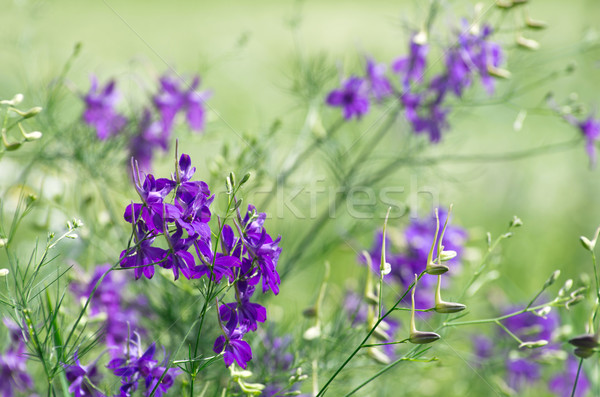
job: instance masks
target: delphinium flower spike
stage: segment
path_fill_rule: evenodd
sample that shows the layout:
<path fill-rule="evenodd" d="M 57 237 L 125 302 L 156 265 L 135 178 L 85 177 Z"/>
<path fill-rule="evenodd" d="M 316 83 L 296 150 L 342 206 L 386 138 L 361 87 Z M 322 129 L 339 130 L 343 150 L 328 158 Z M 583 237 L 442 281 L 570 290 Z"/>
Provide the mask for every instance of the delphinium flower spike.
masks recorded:
<path fill-rule="evenodd" d="M 440 335 L 434 332 L 418 331 L 415 324 L 415 291 L 417 286 L 418 280 L 418 276 L 415 274 L 414 286 L 411 292 L 411 308 L 410 327 L 409 342 L 416 344 L 425 344 L 434 342 L 440 338 Z"/>

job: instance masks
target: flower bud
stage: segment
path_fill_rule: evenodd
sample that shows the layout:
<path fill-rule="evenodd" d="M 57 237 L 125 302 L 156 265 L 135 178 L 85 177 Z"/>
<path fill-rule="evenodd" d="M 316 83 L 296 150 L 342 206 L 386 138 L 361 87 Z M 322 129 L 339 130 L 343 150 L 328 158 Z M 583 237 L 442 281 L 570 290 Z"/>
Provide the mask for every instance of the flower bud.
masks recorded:
<path fill-rule="evenodd" d="M 588 358 L 592 355 L 593 355 L 595 351 L 593 349 L 581 348 L 579 347 L 574 350 L 574 354 L 579 357 L 582 358 Z"/>
<path fill-rule="evenodd" d="M 489 74 L 495 77 L 501 78 L 503 79 L 507 79 L 511 78 L 511 72 L 507 70 L 502 68 L 498 68 L 491 65 L 488 65 L 487 69 Z"/>
<path fill-rule="evenodd" d="M 9 274 L 9 270 L 5 268 L 1 268 L 3 269 L 0 269 L 0 277 L 4 277 L 8 275 Z"/>
<path fill-rule="evenodd" d="M 18 93 L 10 100 L 2 100 L 1 99 L 0 104 L 6 105 L 10 105 L 14 106 L 19 104 L 20 103 L 21 103 L 24 98 L 24 97 L 22 94 Z"/>
<path fill-rule="evenodd" d="M 379 349 L 375 347 L 372 347 L 368 348 L 367 353 L 371 358 L 380 363 L 385 365 L 390 364 L 391 361 L 389 357 Z"/>
<path fill-rule="evenodd" d="M 427 39 L 427 33 L 423 30 L 420 31 L 420 32 L 413 37 L 413 42 L 420 45 L 426 45 L 428 40 Z"/>
<path fill-rule="evenodd" d="M 38 114 L 42 111 L 41 107 L 37 106 L 30 109 L 26 111 L 22 111 L 16 108 L 9 108 L 9 110 L 17 114 L 23 118 L 23 119 L 27 119 L 35 116 Z"/>
<path fill-rule="evenodd" d="M 516 39 L 516 41 L 517 45 L 530 50 L 535 50 L 539 49 L 540 45 L 538 42 L 532 39 L 528 39 L 524 37 L 520 34 Z"/>
<path fill-rule="evenodd" d="M 315 307 L 310 307 L 305 309 L 304 309 L 302 313 L 304 317 L 308 318 L 312 318 L 316 317 L 316 311 Z"/>
<path fill-rule="evenodd" d="M 496 6 L 500 8 L 507 9 L 511 8 L 513 5 L 513 4 L 512 0 L 497 0 L 496 2 Z"/>
<path fill-rule="evenodd" d="M 383 322 L 374 330 L 373 334 L 375 337 L 376 338 L 381 341 L 387 341 L 391 339 L 391 337 L 381 326 L 381 325 Z"/>
<path fill-rule="evenodd" d="M 435 304 L 434 310 L 438 313 L 444 313 L 446 314 L 459 312 L 466 309 L 466 306 L 463 304 L 452 302 L 445 302 L 443 301 Z"/>
<path fill-rule="evenodd" d="M 564 296 L 572 287 L 573 285 L 573 281 L 572 279 L 568 279 L 560 290 L 559 289 L 558 296 L 560 297 Z"/>
<path fill-rule="evenodd" d="M 514 227 L 519 227 L 523 225 L 523 224 L 522 220 L 518 217 L 517 216 L 513 216 L 513 218 L 510 223 L 509 225 L 511 228 Z"/>
<path fill-rule="evenodd" d="M 531 28 L 532 29 L 544 29 L 547 27 L 547 23 L 543 21 L 534 19 L 527 17 L 525 21 L 527 27 Z"/>
<path fill-rule="evenodd" d="M 381 272 L 384 276 L 389 274 L 391 271 L 391 267 L 390 263 L 386 262 L 385 262 L 382 267 Z"/>
<path fill-rule="evenodd" d="M 431 263 L 429 264 L 428 264 L 425 270 L 428 274 L 433 275 L 440 275 L 445 273 L 449 271 L 449 267 L 445 265 L 439 264 Z"/>
<path fill-rule="evenodd" d="M 440 339 L 440 335 L 434 332 L 417 331 L 415 332 L 411 332 L 409 336 L 409 341 L 414 344 L 426 344 L 434 342 Z"/>
<path fill-rule="evenodd" d="M 560 275 L 560 270 L 557 270 L 553 272 L 553 273 L 547 280 L 544 284 L 543 289 L 545 289 L 553 285 Z"/>
<path fill-rule="evenodd" d="M 242 178 L 240 182 L 240 186 L 246 183 L 249 179 L 251 175 L 251 173 L 249 172 L 245 174 L 243 178 Z"/>
<path fill-rule="evenodd" d="M 442 251 L 440 257 L 441 261 L 443 262 L 448 261 L 456 257 L 457 256 L 457 252 L 452 250 L 448 250 L 446 251 Z"/>
<path fill-rule="evenodd" d="M 377 305 L 379 304 L 379 300 L 378 297 L 372 292 L 370 291 L 365 294 L 365 301 L 369 304 L 373 305 Z"/>
<path fill-rule="evenodd" d="M 238 384 L 243 392 L 247 394 L 254 395 L 258 395 L 262 394 L 262 391 L 265 387 L 265 385 L 258 383 L 247 383 L 243 381 L 240 379 L 239 381 L 238 379 Z"/>
<path fill-rule="evenodd" d="M 321 335 L 321 330 L 319 325 L 315 325 L 315 326 L 309 328 L 304 332 L 303 337 L 306 340 L 313 340 L 319 338 Z"/>
<path fill-rule="evenodd" d="M 580 241 L 585 249 L 591 252 L 594 250 L 596 242 L 594 239 L 594 241 L 590 241 L 587 237 L 583 236 L 580 236 Z"/>
<path fill-rule="evenodd" d="M 542 347 L 547 345 L 549 341 L 545 340 L 536 340 L 538 341 L 524 342 L 519 345 L 519 348 L 527 348 L 532 349 Z"/>
<path fill-rule="evenodd" d="M 590 349 L 594 348 L 599 346 L 597 336 L 594 334 L 585 334 L 574 337 L 568 341 L 571 345 L 579 348 Z"/>
<path fill-rule="evenodd" d="M 0 238 L 0 248 L 4 247 L 7 244 L 8 240 L 7 238 Z"/>

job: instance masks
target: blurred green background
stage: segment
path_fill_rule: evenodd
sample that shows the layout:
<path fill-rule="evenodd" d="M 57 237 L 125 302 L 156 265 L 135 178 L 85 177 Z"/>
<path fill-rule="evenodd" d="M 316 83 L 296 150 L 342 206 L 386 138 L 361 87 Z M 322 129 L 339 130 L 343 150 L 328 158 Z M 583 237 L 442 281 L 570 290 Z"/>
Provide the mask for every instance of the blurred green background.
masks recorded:
<path fill-rule="evenodd" d="M 185 77 L 199 72 L 203 79 L 201 88 L 212 90 L 207 131 L 202 136 L 179 132 L 183 149 L 191 155 L 198 170 L 197 177 L 209 179 L 209 169 L 226 141 L 235 153 L 246 146 L 244 135 L 259 137 L 278 118 L 283 124 L 270 146 L 271 154 L 264 165 L 268 176 L 274 177 L 288 154 L 308 145 L 311 135 L 299 133 L 307 111 L 293 90 L 299 59 L 308 62 L 324 58 L 323 73 L 332 77 L 324 80 L 323 93 L 335 87 L 340 76 L 361 72 L 364 53 L 386 63 L 407 52 L 407 40 L 427 16 L 428 1 L 176 1 L 53 1 L 1 0 L 0 27 L 0 97 L 6 98 L 23 91 L 28 105 L 37 105 L 78 42 L 83 45 L 81 54 L 73 63 L 67 78 L 75 96 L 88 90 L 90 73 L 98 75 L 101 82 L 115 76 L 124 95 L 123 109 L 136 109 L 133 104 L 154 92 L 153 79 L 172 68 Z M 600 84 L 600 53 L 598 45 L 600 6 L 599 1 L 530 0 L 526 10 L 532 17 L 548 22 L 548 29 L 526 33 L 542 45 L 539 51 L 525 51 L 514 46 L 514 20 L 504 21 L 498 39 L 506 45 L 507 67 L 513 74 L 511 81 L 497 82 L 497 97 L 525 87 L 526 92 L 496 105 L 479 86 L 469 90 L 463 102 L 457 102 L 449 119 L 451 126 L 440 144 L 425 150 L 425 157 L 480 155 L 483 161 L 442 161 L 430 167 L 410 166 L 396 172 L 377 187 L 400 186 L 411 192 L 410 182 L 438 193 L 443 206 L 454 202 L 455 222 L 470 230 L 473 248 L 482 248 L 486 230 L 495 236 L 504 231 L 513 214 L 521 217 L 525 225 L 503 248 L 501 263 L 502 278 L 489 285 L 505 302 L 518 303 L 529 299 L 553 270 L 562 269 L 562 280 L 590 272 L 590 260 L 578 242 L 579 235 L 591 236 L 600 222 L 600 170 L 590 170 L 582 143 L 569 149 L 510 161 L 492 161 L 495 156 L 575 139 L 580 132 L 547 110 L 544 99 L 551 90 L 560 104 L 573 92 L 587 107 L 584 117 L 598 105 Z M 316 296 L 324 259 L 331 261 L 333 285 L 330 304 L 342 295 L 346 278 L 363 274 L 355 259 L 357 251 L 371 246 L 373 232 L 381 226 L 385 205 L 378 203 L 374 216 L 364 220 L 353 236 L 345 236 L 346 221 L 332 220 L 322 234 L 338 233 L 347 243 L 329 247 L 327 256 L 306 256 L 283 286 L 281 296 L 270 301 L 270 315 L 294 322 Z M 482 380 L 473 374 L 460 381 L 460 372 L 469 370 L 458 353 L 440 365 L 457 369 L 432 378 L 406 389 L 406 394 L 437 395 L 443 389 L 450 395 L 465 395 L 467 389 L 486 390 Z M 283 236 L 284 249 L 292 246 L 315 220 L 308 207 L 309 199 L 305 194 L 295 202 L 307 216 L 300 220 L 277 200 L 268 208 L 258 208 L 273 215 L 267 230 Z M 457 28 L 461 17 L 472 18 L 474 1 L 443 2 L 432 33 L 432 61 L 440 50 L 434 48 Z M 323 158 L 328 155 L 327 147 L 318 151 L 292 179 L 289 185 L 327 189 L 331 175 Z M 393 130 L 368 164 L 374 164 L 404 151 L 408 133 L 406 127 L 395 136 Z M 359 122 L 352 122 L 338 134 L 340 148 L 348 148 L 377 118 L 380 110 L 374 109 L 370 116 Z M 82 104 L 73 99 L 63 108 L 65 125 L 81 112 Z M 319 108 L 324 126 L 332 124 L 339 110 Z M 531 107 L 520 131 L 512 127 L 519 111 Z M 251 190 L 248 202 L 261 202 L 260 188 L 271 185 L 265 182 Z M 164 173 L 171 169 L 171 156 L 160 157 L 156 167 Z M 583 308 L 569 317 L 582 332 Z M 409 219 L 405 216 L 389 223 L 401 228 Z M 489 13 L 492 23 L 500 21 L 497 10 Z M 571 74 L 564 72 L 571 63 L 577 66 Z M 328 203 L 318 201 L 319 213 Z M 223 176 L 229 171 L 226 164 L 221 166 Z M 462 342 L 455 331 L 452 341 Z M 252 168 L 235 169 L 240 174 Z M 493 2 L 482 2 L 486 10 Z M 215 177 L 211 186 L 223 181 Z M 357 142 L 356 151 L 366 139 Z M 401 377 L 401 371 L 389 377 Z"/>

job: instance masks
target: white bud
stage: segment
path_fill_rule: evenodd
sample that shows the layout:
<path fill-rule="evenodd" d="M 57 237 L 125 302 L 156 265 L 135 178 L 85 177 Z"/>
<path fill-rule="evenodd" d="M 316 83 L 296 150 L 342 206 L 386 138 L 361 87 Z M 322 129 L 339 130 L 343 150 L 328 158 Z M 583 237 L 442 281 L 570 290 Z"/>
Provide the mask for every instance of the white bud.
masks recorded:
<path fill-rule="evenodd" d="M 591 252 L 592 251 L 594 250 L 596 242 L 596 240 L 590 241 L 587 237 L 583 236 L 580 236 L 580 241 L 585 249 L 586 249 Z"/>
<path fill-rule="evenodd" d="M 389 274 L 391 271 L 391 265 L 387 262 L 385 262 L 383 266 L 383 270 L 382 268 L 381 271 L 384 276 Z"/>
<path fill-rule="evenodd" d="M 440 256 L 441 261 L 448 261 L 456 257 L 457 256 L 457 252 L 452 250 L 448 250 L 446 251 L 442 251 L 441 254 L 441 258 Z"/>
<path fill-rule="evenodd" d="M 315 325 L 315 326 L 309 328 L 304 332 L 303 337 L 306 340 L 313 340 L 319 338 L 321 335 L 321 330 L 319 325 Z"/>
<path fill-rule="evenodd" d="M 524 342 L 519 345 L 519 348 L 528 348 L 532 349 L 542 347 L 547 345 L 549 341 L 545 340 L 536 340 L 538 341 Z"/>
<path fill-rule="evenodd" d="M 0 269 L 0 277 L 4 277 L 8 275 L 9 274 L 9 270 L 5 268 L 1 268 L 3 269 Z"/>
<path fill-rule="evenodd" d="M 516 38 L 516 43 L 520 46 L 531 50 L 535 50 L 539 49 L 540 45 L 538 42 L 532 39 L 528 39 L 520 35 Z"/>
<path fill-rule="evenodd" d="M 7 244 L 8 240 L 7 238 L 0 238 L 0 248 L 4 247 Z"/>
<path fill-rule="evenodd" d="M 367 354 L 376 361 L 382 364 L 386 365 L 390 363 L 391 361 L 389 357 L 379 349 L 375 347 L 370 347 L 368 350 Z"/>
<path fill-rule="evenodd" d="M 33 131 L 28 133 L 23 134 L 24 138 L 25 136 L 26 141 L 33 141 L 41 139 L 43 135 L 41 132 L 37 131 Z"/>
<path fill-rule="evenodd" d="M 518 132 L 522 130 L 523 124 L 525 119 L 527 115 L 527 111 L 523 110 L 521 110 L 518 114 L 513 124 L 513 127 L 514 131 Z"/>

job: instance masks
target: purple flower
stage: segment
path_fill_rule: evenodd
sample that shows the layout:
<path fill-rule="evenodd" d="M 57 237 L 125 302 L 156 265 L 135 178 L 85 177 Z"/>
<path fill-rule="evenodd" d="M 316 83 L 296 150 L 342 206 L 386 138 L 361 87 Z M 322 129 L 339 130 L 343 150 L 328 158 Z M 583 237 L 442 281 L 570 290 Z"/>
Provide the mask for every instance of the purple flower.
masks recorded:
<path fill-rule="evenodd" d="M 358 120 L 369 111 L 369 100 L 368 96 L 369 88 L 369 84 L 363 79 L 358 77 L 352 76 L 342 83 L 342 88 L 331 91 L 326 100 L 327 104 L 331 106 L 343 108 L 344 118 L 349 121 L 354 115 Z"/>
<path fill-rule="evenodd" d="M 214 343 L 213 350 L 216 354 L 218 354 L 224 351 L 224 361 L 227 368 L 235 361 L 241 368 L 245 369 L 247 368 L 247 364 L 252 358 L 252 351 L 249 344 L 242 340 L 243 334 L 242 330 L 236 328 L 231 331 L 228 327 L 223 327 L 225 334 L 218 336 Z"/>
<path fill-rule="evenodd" d="M 96 363 L 86 366 L 81 365 L 78 355 L 77 350 L 74 354 L 74 365 L 64 365 L 65 374 L 66 378 L 70 385 L 68 389 L 69 393 L 73 393 L 75 397 L 86 397 L 91 396 L 104 397 L 104 395 L 95 389 L 94 384 L 99 382 L 100 378 L 100 375 L 96 366 Z"/>
<path fill-rule="evenodd" d="M 490 26 L 484 24 L 479 33 L 475 33 L 468 31 L 460 34 L 458 38 L 458 46 L 450 50 L 446 58 L 446 63 L 447 73 L 445 77 L 445 84 L 456 96 L 461 97 L 464 89 L 468 87 L 471 83 L 473 74 L 478 73 L 485 88 L 490 96 L 494 90 L 493 79 L 487 70 L 491 67 L 496 67 L 500 66 L 503 57 L 501 47 L 497 44 L 487 40 L 492 35 L 492 30 Z"/>
<path fill-rule="evenodd" d="M 373 96 L 378 102 L 388 96 L 392 94 L 393 90 L 389 81 L 385 75 L 386 67 L 384 64 L 376 64 L 374 60 L 370 58 L 367 58 L 366 76 L 369 87 L 370 92 Z"/>
<path fill-rule="evenodd" d="M 266 308 L 259 304 L 250 302 L 250 298 L 254 291 L 254 286 L 247 286 L 246 290 L 239 293 L 237 302 L 229 303 L 220 306 L 220 316 L 223 321 L 228 321 L 234 313 L 240 328 L 250 331 L 256 331 L 258 322 L 264 323 L 267 317 Z"/>
<path fill-rule="evenodd" d="M 152 343 L 142 354 L 139 337 L 137 341 L 129 339 L 121 354 L 114 358 L 107 364 L 107 368 L 111 370 L 117 376 L 121 378 L 121 396 L 129 396 L 139 387 L 139 382 L 143 380 L 144 386 L 146 391 L 144 396 L 149 396 L 167 367 L 159 365 L 157 360 L 154 357 L 156 349 L 155 343 Z M 175 377 L 181 372 L 174 368 L 169 368 L 163 379 L 159 385 L 155 394 L 160 396 L 168 390 L 173 385 Z"/>
<path fill-rule="evenodd" d="M 478 335 L 474 335 L 473 338 L 474 351 L 478 364 L 492 357 L 493 355 L 493 349 L 494 345 L 492 340 L 486 336 Z"/>
<path fill-rule="evenodd" d="M 429 49 L 427 43 L 419 43 L 417 38 L 420 38 L 421 34 L 417 35 L 413 35 L 411 39 L 409 50 L 409 55 L 405 57 L 401 57 L 395 60 L 392 64 L 392 70 L 394 73 L 403 75 L 402 83 L 405 90 L 409 90 L 410 82 L 422 82 L 426 65 L 426 57 Z"/>
<path fill-rule="evenodd" d="M 27 371 L 26 362 L 27 357 L 25 353 L 25 344 L 21 341 L 16 348 L 10 349 L 0 356 L 0 395 L 8 397 L 12 397 L 16 391 L 24 392 L 33 387 L 33 382 Z"/>
<path fill-rule="evenodd" d="M 550 342 L 552 339 L 552 334 L 559 325 L 559 321 L 558 314 L 554 311 L 550 311 L 545 317 L 541 317 L 529 312 L 510 317 L 504 320 L 503 321 L 504 325 L 521 340 L 525 342 L 529 342 L 543 339 Z M 513 307 L 505 312 L 508 313 L 516 311 L 521 308 Z M 501 333 L 506 333 L 502 329 Z"/>
<path fill-rule="evenodd" d="M 586 141 L 586 149 L 588 156 L 590 159 L 590 164 L 592 168 L 595 167 L 597 160 L 597 152 L 595 144 L 600 138 L 600 120 L 596 120 L 591 114 L 587 119 L 580 122 L 577 125 L 580 129 Z"/>
<path fill-rule="evenodd" d="M 183 230 L 178 225 L 174 234 L 170 235 L 166 232 L 168 238 L 170 242 L 171 249 L 165 261 L 161 266 L 167 269 L 172 269 L 176 281 L 179 277 L 179 273 L 183 274 L 184 278 L 191 279 L 195 272 L 195 260 L 192 254 L 188 250 L 196 240 L 197 236 L 192 236 L 188 238 L 182 238 Z"/>
<path fill-rule="evenodd" d="M 136 280 L 140 278 L 142 275 L 149 279 L 153 277 L 155 271 L 154 266 L 164 260 L 167 254 L 167 251 L 161 248 L 153 247 L 154 237 L 149 237 L 140 232 L 141 227 L 136 227 L 135 240 L 136 245 L 134 249 L 127 249 L 122 251 L 120 257 L 121 262 L 120 263 L 122 268 L 134 268 L 134 272 Z"/>
<path fill-rule="evenodd" d="M 117 113 L 114 108 L 119 99 L 119 95 L 115 88 L 115 81 L 111 80 L 100 90 L 96 78 L 93 74 L 90 78 L 91 84 L 89 92 L 85 95 L 83 99 L 86 105 L 86 108 L 83 114 L 83 119 L 85 123 L 96 128 L 98 139 L 104 140 L 116 134 L 123 129 L 127 122 L 125 117 Z"/>
<path fill-rule="evenodd" d="M 161 121 L 164 133 L 169 135 L 172 128 L 175 117 L 178 112 L 182 111 L 186 113 L 187 122 L 192 129 L 196 131 L 203 131 L 205 120 L 205 114 L 204 103 L 210 95 L 208 92 L 196 92 L 200 82 L 200 78 L 196 76 L 186 90 L 181 88 L 179 79 L 168 76 L 163 76 L 160 80 L 160 91 L 154 98 L 154 103 L 161 115 Z"/>
<path fill-rule="evenodd" d="M 209 244 L 203 241 L 197 241 L 194 244 L 198 256 L 203 263 L 195 268 L 195 273 L 193 278 L 200 278 L 205 275 L 213 282 L 220 283 L 223 276 L 227 276 L 229 282 L 233 282 L 235 278 L 233 270 L 236 267 L 241 267 L 241 262 L 237 257 L 224 255 L 217 252 L 216 257 L 215 257 Z"/>
<path fill-rule="evenodd" d="M 247 249 L 252 260 L 258 264 L 262 280 L 263 294 L 270 289 L 276 296 L 279 290 L 280 279 L 276 267 L 281 251 L 279 246 L 280 236 L 275 240 L 267 233 L 264 224 L 266 217 L 266 213 L 256 213 L 255 206 L 249 205 L 248 210 L 242 223 L 245 231 L 243 238 L 243 244 Z"/>
<path fill-rule="evenodd" d="M 521 358 L 509 359 L 506 363 L 506 368 L 508 377 L 507 382 L 510 387 L 518 392 L 528 383 L 533 383 L 540 379 L 540 364 Z"/>
<path fill-rule="evenodd" d="M 152 115 L 149 109 L 144 109 L 143 115 L 139 127 L 138 133 L 132 137 L 129 143 L 129 150 L 130 154 L 135 160 L 139 164 L 139 168 L 144 172 L 150 172 L 152 168 L 152 161 L 155 150 L 159 148 L 166 152 L 169 146 L 169 135 L 164 133 L 160 122 L 152 120 Z"/>
<path fill-rule="evenodd" d="M 574 383 L 577 375 L 578 363 L 573 357 L 569 357 L 566 362 L 566 370 L 556 375 L 550 379 L 548 386 L 549 390 L 558 396 L 565 397 L 571 396 Z M 590 382 L 582 367 L 582 369 L 579 376 L 575 393 L 575 397 L 584 397 L 590 388 Z"/>

